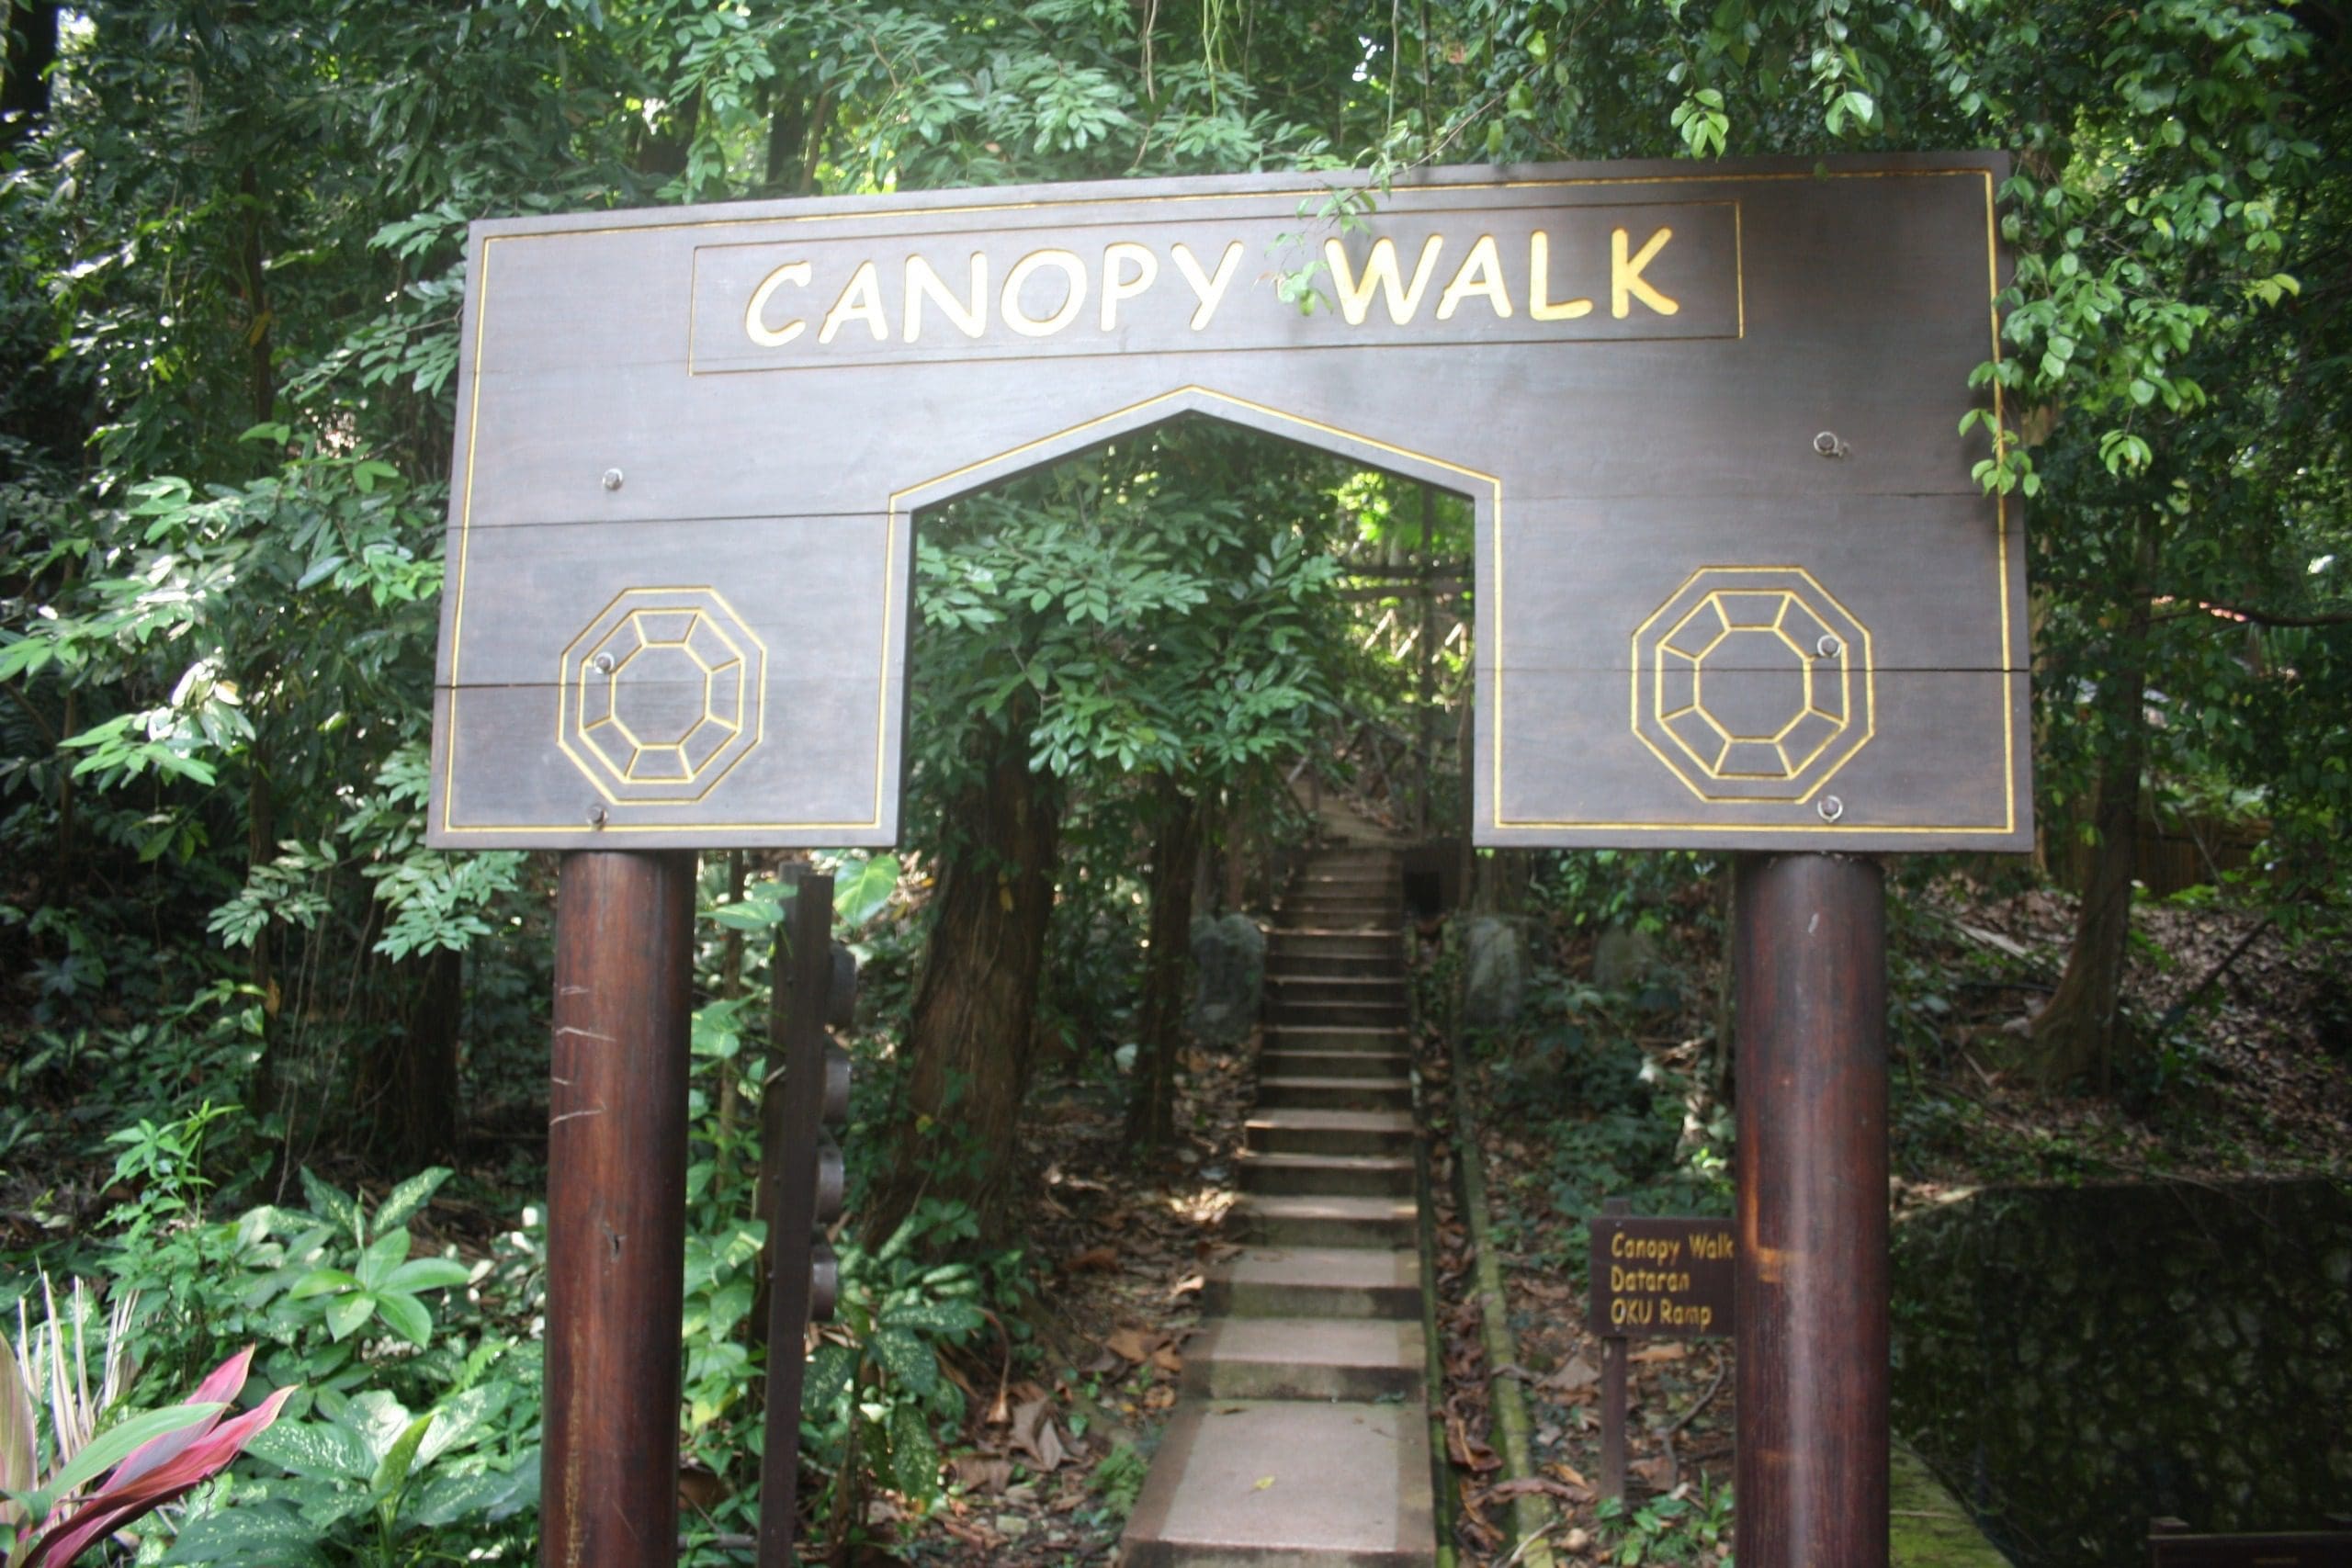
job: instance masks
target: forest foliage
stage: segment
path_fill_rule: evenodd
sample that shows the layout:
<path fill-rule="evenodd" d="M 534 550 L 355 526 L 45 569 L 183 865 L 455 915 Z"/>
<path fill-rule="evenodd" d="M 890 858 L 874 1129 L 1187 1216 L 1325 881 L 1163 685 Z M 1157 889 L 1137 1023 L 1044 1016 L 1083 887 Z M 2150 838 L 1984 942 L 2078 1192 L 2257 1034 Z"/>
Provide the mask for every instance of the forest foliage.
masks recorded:
<path fill-rule="evenodd" d="M 2229 894 L 2302 935 L 2340 928 L 2352 766 L 2352 627 L 2346 498 L 2352 272 L 2346 16 L 2339 5 L 2158 0 L 2134 7 L 1993 0 L 1455 0 L 1348 7 L 1230 0 L 239 0 L 14 1 L 0 133 L 0 949 L 21 985 L 0 1002 L 9 1247 L 0 1286 L 106 1280 L 109 1309 L 63 1291 L 57 1338 L 120 1365 L 124 1404 L 162 1404 L 248 1343 L 261 1387 L 303 1387 L 236 1476 L 197 1495 L 173 1560 L 228 1561 L 267 1535 L 288 1562 L 401 1562 L 422 1531 L 526 1532 L 536 1473 L 537 1155 L 553 870 L 529 856 L 428 852 L 420 830 L 467 222 L 539 211 L 1283 167 L 1332 182 L 1309 227 L 1432 164 L 1989 148 L 2017 160 L 1998 196 L 2016 279 L 2003 299 L 2003 427 L 1972 419 L 1984 483 L 2022 499 L 2031 525 L 2038 797 L 2059 852 L 2089 846 L 2073 957 L 2015 1064 L 2053 1087 L 2128 1066 L 2150 1043 L 2121 988 L 2141 824 L 2187 818 L 2256 844 Z M 1411 548 L 1418 496 L 1311 455 L 1206 426 L 1174 428 L 950 505 L 923 519 L 909 839 L 902 884 L 842 922 L 870 961 L 877 1069 L 860 1090 L 865 1237 L 849 1278 L 866 1358 L 811 1378 L 810 1422 L 830 1466 L 860 1453 L 912 1495 L 936 1490 L 933 1431 L 957 1413 L 924 1358 L 969 1331 L 974 1292 L 1013 1289 L 1014 1121 L 1035 1066 L 1136 1045 L 1133 1126 L 1145 1143 L 1170 1136 L 1187 915 L 1245 883 L 1291 809 L 1283 780 L 1347 715 L 1415 729 L 1415 671 L 1379 653 L 1332 552 Z M 705 868 L 687 1451 L 722 1475 L 745 1473 L 752 1386 L 749 1080 L 779 887 L 740 856 Z M 493 1239 L 459 1266 L 413 1227 L 453 1161 Z M 1459 700 L 1463 650 L 1451 649 L 1435 694 Z M 878 1425 L 852 1418 L 857 1390 L 888 1393 Z M 1449 502 L 1431 542 L 1458 549 L 1462 520 Z"/>

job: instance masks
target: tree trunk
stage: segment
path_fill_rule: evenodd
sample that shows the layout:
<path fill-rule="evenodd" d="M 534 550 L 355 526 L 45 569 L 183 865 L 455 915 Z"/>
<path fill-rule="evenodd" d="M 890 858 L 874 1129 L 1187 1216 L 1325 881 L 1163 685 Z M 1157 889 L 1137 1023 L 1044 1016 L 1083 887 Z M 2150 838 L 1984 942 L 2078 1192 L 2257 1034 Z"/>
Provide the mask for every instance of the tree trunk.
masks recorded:
<path fill-rule="evenodd" d="M 1131 1141 L 1147 1151 L 1164 1147 L 1175 1135 L 1175 1071 L 1183 1039 L 1194 864 L 1198 854 L 1202 815 L 1198 801 L 1170 783 L 1161 784 L 1148 890 L 1148 949 L 1139 1011 L 1137 1060 L 1127 1123 Z"/>
<path fill-rule="evenodd" d="M 1016 1167 L 1015 1133 L 1027 1076 L 1047 927 L 1053 906 L 1062 799 L 1057 781 L 1029 770 L 1025 729 L 999 741 L 985 776 L 951 804 L 946 815 L 961 840 L 943 855 L 934 900 L 935 912 L 908 1027 L 906 1101 L 890 1165 L 868 1205 L 866 1238 L 879 1246 L 922 1195 L 964 1201 L 978 1212 L 985 1238 L 1002 1235 Z"/>
<path fill-rule="evenodd" d="M 5 66 L 0 66 L 0 118 L 6 121 L 0 139 L 16 141 L 49 115 L 51 96 L 49 71 L 57 57 L 60 5 L 17 0 L 6 7 L 6 28 Z"/>
<path fill-rule="evenodd" d="M 372 1103 L 374 1130 L 398 1169 L 405 1173 L 447 1159 L 456 1152 L 461 1122 L 460 1048 L 463 1015 L 463 958 L 458 952 L 438 948 L 418 964 L 401 967 L 423 970 L 403 1030 L 384 1041 L 368 1066 L 362 1103 Z"/>
<path fill-rule="evenodd" d="M 2112 747 L 2103 756 L 2094 796 L 2095 849 L 2064 975 L 2050 998 L 2030 1021 L 2022 1066 L 2028 1077 L 2044 1089 L 2056 1089 L 2089 1073 L 2105 1082 L 2129 1038 L 2119 1003 L 2127 958 L 2146 737 L 2144 697 L 2152 613 L 2145 584 L 2153 579 L 2154 525 L 2143 525 L 2139 545 L 2141 586 L 2134 589 L 2126 626 L 2099 695 L 2102 728 Z"/>

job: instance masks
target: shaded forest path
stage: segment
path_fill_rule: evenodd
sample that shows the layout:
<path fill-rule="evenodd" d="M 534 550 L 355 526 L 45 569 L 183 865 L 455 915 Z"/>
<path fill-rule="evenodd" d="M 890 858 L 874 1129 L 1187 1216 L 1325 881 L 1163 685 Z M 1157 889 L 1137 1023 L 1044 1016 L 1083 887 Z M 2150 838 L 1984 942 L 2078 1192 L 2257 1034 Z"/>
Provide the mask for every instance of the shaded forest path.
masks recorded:
<path fill-rule="evenodd" d="M 1203 1332 L 1186 1349 L 1182 1392 L 1122 1541 L 1127 1568 L 1209 1568 L 1272 1562 L 1329 1568 L 1435 1562 L 1408 1012 L 1400 859 L 1390 847 L 1354 842 L 1316 852 L 1281 904 L 1270 940 L 1256 1108 L 1247 1123 L 1234 1222 L 1246 1247 L 1206 1282 Z"/>

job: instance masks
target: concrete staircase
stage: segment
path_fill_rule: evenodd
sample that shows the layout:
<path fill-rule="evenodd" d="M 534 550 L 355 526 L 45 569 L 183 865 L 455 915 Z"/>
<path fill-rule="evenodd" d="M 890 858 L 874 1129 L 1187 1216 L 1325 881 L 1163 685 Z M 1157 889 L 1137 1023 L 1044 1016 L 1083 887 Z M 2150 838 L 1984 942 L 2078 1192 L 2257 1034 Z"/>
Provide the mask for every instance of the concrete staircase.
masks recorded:
<path fill-rule="evenodd" d="M 1399 863 L 1393 851 L 1358 845 L 1315 854 L 1283 903 L 1269 943 L 1266 1027 L 1234 1219 L 1245 1248 L 1206 1281 L 1204 1330 L 1186 1346 L 1182 1393 L 1121 1543 L 1125 1568 L 1369 1568 L 1436 1562 L 1423 1337 Z"/>

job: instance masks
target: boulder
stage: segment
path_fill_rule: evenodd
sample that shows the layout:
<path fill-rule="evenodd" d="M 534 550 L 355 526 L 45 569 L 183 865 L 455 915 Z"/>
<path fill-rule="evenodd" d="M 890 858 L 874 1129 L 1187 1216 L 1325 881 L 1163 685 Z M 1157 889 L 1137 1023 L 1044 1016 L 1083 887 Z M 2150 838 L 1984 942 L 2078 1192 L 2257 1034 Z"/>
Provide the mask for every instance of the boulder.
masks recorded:
<path fill-rule="evenodd" d="M 1463 932 L 1464 964 L 1462 1019 L 1465 1028 L 1492 1030 L 1507 1027 L 1517 1020 L 1524 1002 L 1529 966 L 1526 937 L 1518 922 L 1496 916 L 1476 916 L 1466 921 Z"/>
<path fill-rule="evenodd" d="M 1246 914 L 1233 913 L 1220 917 L 1196 916 L 1191 926 L 1190 941 L 1196 976 L 1195 996 L 1189 1021 L 1193 1034 L 1204 1043 L 1228 1047 L 1247 1041 L 1260 1015 L 1265 964 L 1266 938 L 1255 921 Z"/>
<path fill-rule="evenodd" d="M 1592 982 L 1602 990 L 1625 990 L 1633 988 L 1649 976 L 1657 963 L 1656 946 L 1649 933 L 1634 927 L 1615 926 L 1604 931 L 1597 941 L 1592 957 Z"/>

